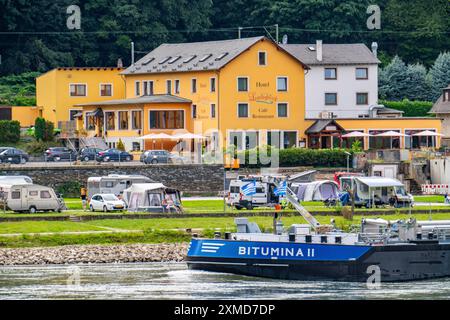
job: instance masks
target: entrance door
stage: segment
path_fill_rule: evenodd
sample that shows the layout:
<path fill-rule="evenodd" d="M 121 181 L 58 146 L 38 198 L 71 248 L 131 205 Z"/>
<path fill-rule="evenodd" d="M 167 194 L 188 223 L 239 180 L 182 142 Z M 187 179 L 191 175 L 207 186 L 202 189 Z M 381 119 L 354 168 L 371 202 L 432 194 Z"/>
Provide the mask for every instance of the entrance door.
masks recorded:
<path fill-rule="evenodd" d="M 331 136 L 322 136 L 321 139 L 321 148 L 331 148 Z"/>

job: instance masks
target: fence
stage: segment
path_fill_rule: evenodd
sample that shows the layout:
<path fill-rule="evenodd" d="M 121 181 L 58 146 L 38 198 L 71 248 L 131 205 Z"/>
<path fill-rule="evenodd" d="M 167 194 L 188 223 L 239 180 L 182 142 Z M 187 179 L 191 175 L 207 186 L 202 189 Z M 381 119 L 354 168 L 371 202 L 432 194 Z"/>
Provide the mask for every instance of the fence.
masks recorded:
<path fill-rule="evenodd" d="M 422 194 L 441 194 L 439 195 L 449 194 L 450 190 L 449 185 L 447 184 L 425 184 L 421 185 Z"/>

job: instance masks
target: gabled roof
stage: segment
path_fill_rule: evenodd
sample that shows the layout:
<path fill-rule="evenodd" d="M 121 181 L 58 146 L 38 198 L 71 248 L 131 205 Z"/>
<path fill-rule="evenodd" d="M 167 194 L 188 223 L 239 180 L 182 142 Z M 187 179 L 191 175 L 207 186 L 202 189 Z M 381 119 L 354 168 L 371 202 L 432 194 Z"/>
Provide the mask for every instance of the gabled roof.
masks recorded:
<path fill-rule="evenodd" d="M 125 75 L 155 73 L 181 72 L 198 71 L 219 70 L 245 51 L 260 41 L 269 41 L 291 56 L 302 64 L 304 68 L 308 68 L 303 62 L 293 55 L 271 40 L 263 36 L 258 37 L 246 38 L 227 40 L 189 43 L 163 44 L 156 48 L 134 64 L 121 73 Z"/>
<path fill-rule="evenodd" d="M 330 125 L 334 125 L 335 126 L 341 130 L 343 130 L 343 128 L 333 119 L 318 119 L 320 120 L 316 120 L 306 131 L 307 134 L 315 133 L 319 133 L 323 131 L 326 127 Z"/>
<path fill-rule="evenodd" d="M 317 60 L 316 44 L 284 44 L 280 46 L 286 50 L 303 62 L 308 65 L 324 65 L 355 64 L 379 64 L 380 62 L 366 45 L 361 43 L 357 43 L 353 44 L 322 44 L 322 61 Z"/>
<path fill-rule="evenodd" d="M 188 99 L 182 98 L 177 96 L 169 95 L 161 94 L 163 95 L 156 95 L 144 96 L 136 98 L 113 100 L 111 100 L 98 102 L 94 102 L 75 105 L 78 106 L 99 106 L 116 105 L 139 104 L 163 103 L 192 103 L 192 101 Z"/>
<path fill-rule="evenodd" d="M 430 111 L 428 112 L 431 113 L 435 114 L 444 113 L 446 114 L 450 113 L 450 100 L 444 101 L 443 100 L 443 93 L 439 98 L 434 104 Z M 450 83 L 449 85 L 446 89 L 445 87 L 444 90 L 450 90 Z"/>

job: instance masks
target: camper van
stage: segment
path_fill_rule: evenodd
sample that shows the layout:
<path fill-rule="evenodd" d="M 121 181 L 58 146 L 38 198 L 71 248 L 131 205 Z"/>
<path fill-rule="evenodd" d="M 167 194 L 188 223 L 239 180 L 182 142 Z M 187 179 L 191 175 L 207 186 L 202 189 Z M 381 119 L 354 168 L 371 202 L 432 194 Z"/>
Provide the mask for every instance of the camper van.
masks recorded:
<path fill-rule="evenodd" d="M 140 175 L 125 175 L 111 174 L 107 176 L 97 177 L 92 177 L 88 178 L 87 186 L 88 190 L 88 199 L 91 199 L 93 195 L 98 194 L 113 194 L 117 196 L 121 196 L 124 190 L 128 188 L 132 185 L 136 183 L 149 183 L 153 182 L 150 178 Z"/>
<path fill-rule="evenodd" d="M 396 207 L 414 206 L 414 198 L 411 194 L 407 193 L 403 184 L 397 179 L 381 177 L 359 177 L 353 176 L 351 177 L 341 177 L 341 187 L 345 186 L 346 190 L 352 190 L 355 194 L 355 207 L 366 207 L 368 208 L 379 205 L 390 205 Z"/>
<path fill-rule="evenodd" d="M 274 191 L 276 188 L 275 184 L 269 181 L 268 177 L 258 176 L 249 176 L 247 177 L 238 177 L 238 179 L 230 181 L 228 197 L 227 202 L 228 206 L 234 207 L 239 210 L 244 208 L 251 210 L 255 207 L 268 207 L 276 205 L 280 203 L 280 196 L 275 195 Z M 243 188 L 253 181 L 256 186 L 254 195 L 245 195 Z"/>
<path fill-rule="evenodd" d="M 57 195 L 53 189 L 49 187 L 33 184 L 13 184 L 11 185 L 4 185 L 0 186 L 0 190 L 5 201 L 7 209 L 17 212 L 24 212 L 35 213 L 39 211 L 49 211 L 60 212 L 66 208 L 63 199 L 57 196 Z"/>

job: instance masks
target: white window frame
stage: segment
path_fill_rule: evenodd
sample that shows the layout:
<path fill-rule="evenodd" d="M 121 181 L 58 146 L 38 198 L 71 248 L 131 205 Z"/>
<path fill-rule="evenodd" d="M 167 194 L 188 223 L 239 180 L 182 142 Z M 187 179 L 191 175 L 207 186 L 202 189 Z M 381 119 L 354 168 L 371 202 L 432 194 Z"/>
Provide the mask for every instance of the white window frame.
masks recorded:
<path fill-rule="evenodd" d="M 81 112 L 84 110 L 82 109 L 69 109 L 68 114 L 69 116 L 68 117 L 69 121 L 77 121 L 75 120 L 71 120 L 71 112 L 74 111 Z"/>
<path fill-rule="evenodd" d="M 175 79 L 174 82 L 174 94 L 180 94 L 180 91 L 181 83 L 179 79 Z M 178 87 L 177 85 L 178 83 Z"/>
<path fill-rule="evenodd" d="M 360 106 L 368 106 L 369 104 L 369 92 L 356 92 L 355 95 L 355 105 Z M 363 104 L 359 104 L 358 101 L 358 94 L 365 94 L 367 97 L 367 103 Z"/>
<path fill-rule="evenodd" d="M 404 133 L 404 130 L 400 128 L 369 128 L 368 127 L 367 132 L 369 135 L 371 131 L 385 131 L 383 132 L 389 131 L 393 131 L 397 132 Z M 404 148 L 405 144 L 405 137 L 400 136 L 400 149 Z M 367 145 L 367 149 L 369 149 L 371 148 L 370 144 L 370 140 L 371 136 L 367 137 L 368 141 Z"/>
<path fill-rule="evenodd" d="M 179 108 L 169 109 L 171 108 L 166 109 L 162 109 L 152 108 L 154 109 L 149 109 L 148 112 L 147 117 L 148 115 L 148 130 L 153 131 L 158 131 L 177 130 L 182 130 L 180 129 L 170 129 L 164 128 L 166 129 L 160 129 L 152 128 L 150 127 L 151 123 L 150 118 L 151 111 L 182 111 L 183 113 L 183 128 L 181 129 L 186 129 L 186 120 L 187 122 L 186 115 L 186 110 L 184 109 Z"/>
<path fill-rule="evenodd" d="M 191 111 L 191 119 L 197 119 L 198 117 L 198 108 L 197 104 L 192 104 Z M 194 108 L 195 110 L 195 118 L 194 115 Z"/>
<path fill-rule="evenodd" d="M 250 77 L 246 76 L 237 76 L 236 79 L 236 88 L 238 93 L 241 92 L 250 92 Z M 247 79 L 247 90 L 245 91 L 240 91 L 239 88 L 239 79 L 243 78 L 241 79 Z"/>
<path fill-rule="evenodd" d="M 298 130 L 280 130 L 280 149 L 285 149 L 284 144 L 284 136 L 286 132 L 294 132 L 296 133 L 295 146 L 296 147 L 300 146 L 299 145 L 299 135 Z"/>
<path fill-rule="evenodd" d="M 142 82 L 143 84 L 142 93 L 143 97 L 145 94 L 146 89 L 147 91 L 147 95 L 154 95 L 154 81 L 152 80 L 146 80 Z M 150 87 L 150 83 L 151 83 L 153 87 L 153 91 L 151 94 L 149 91 Z"/>
<path fill-rule="evenodd" d="M 100 83 L 99 86 L 99 96 L 102 97 L 110 97 L 114 96 L 114 92 L 113 85 L 112 83 Z M 109 95 L 102 95 L 102 85 L 110 85 L 111 87 L 111 95 L 107 96 Z"/>
<path fill-rule="evenodd" d="M 258 63 L 258 66 L 266 66 L 268 65 L 268 61 L 267 57 L 268 59 L 267 51 L 258 51 L 257 59 Z M 264 53 L 265 59 L 265 64 L 260 64 L 260 59 L 259 61 L 260 53 Z"/>
<path fill-rule="evenodd" d="M 282 102 L 277 102 L 276 106 L 277 108 L 276 112 L 277 114 L 277 118 L 279 118 L 284 119 L 289 118 L 289 103 L 287 102 L 280 101 Z M 279 105 L 281 104 L 285 104 L 286 106 L 286 115 L 285 117 L 281 117 L 279 114 Z"/>
<path fill-rule="evenodd" d="M 140 97 L 142 92 L 141 83 L 141 81 L 135 81 L 134 86 L 134 94 L 136 97 Z M 139 88 L 139 93 L 137 92 L 137 88 Z"/>
<path fill-rule="evenodd" d="M 86 97 L 88 96 L 88 87 L 87 83 L 69 83 L 69 97 L 73 98 L 77 98 Z M 85 87 L 85 95 L 75 95 L 71 95 L 71 86 L 74 85 L 84 85 Z"/>
<path fill-rule="evenodd" d="M 369 80 L 369 68 L 367 67 L 356 67 L 355 70 L 355 80 Z M 357 70 L 359 69 L 366 69 L 367 71 L 367 77 L 365 78 L 358 78 L 357 75 Z"/>
<path fill-rule="evenodd" d="M 191 78 L 191 85 L 190 83 L 191 89 L 191 93 L 198 93 L 198 82 L 197 78 Z M 194 88 L 193 84 L 194 82 L 195 80 L 195 91 L 193 90 Z"/>
<path fill-rule="evenodd" d="M 118 115 L 117 115 L 115 110 L 104 110 L 104 127 L 103 127 L 105 131 L 118 131 Z M 114 124 L 115 128 L 113 129 L 107 129 L 107 120 L 106 113 L 113 113 L 114 115 Z"/>
<path fill-rule="evenodd" d="M 249 119 L 250 117 L 250 104 L 247 102 L 237 102 L 236 107 L 236 115 L 238 119 Z M 246 104 L 247 106 L 247 117 L 240 117 L 239 114 L 239 105 L 241 105 L 242 104 Z"/>
<path fill-rule="evenodd" d="M 130 114 L 131 116 L 130 110 L 117 110 L 117 129 L 115 130 L 120 131 L 129 131 L 130 129 L 130 119 L 131 121 Z M 120 112 L 127 112 L 128 114 L 128 121 L 127 129 L 121 129 L 120 126 L 120 118 L 119 116 Z"/>
<path fill-rule="evenodd" d="M 165 82 L 166 86 L 165 87 L 165 93 L 168 95 L 172 95 L 173 88 L 173 84 L 171 79 L 167 79 Z M 168 85 L 170 82 L 170 92 L 168 89 Z"/>
<path fill-rule="evenodd" d="M 338 92 L 324 92 L 324 105 L 327 106 L 338 106 L 339 104 Z M 327 104 L 326 101 L 326 95 L 328 94 L 335 94 L 336 96 L 336 103 L 334 104 Z"/>
<path fill-rule="evenodd" d="M 211 103 L 210 106 L 210 118 L 214 119 L 217 118 L 217 104 L 215 103 Z M 212 108 L 214 105 L 214 116 L 213 118 L 212 112 L 213 108 Z"/>
<path fill-rule="evenodd" d="M 276 81 L 277 92 L 289 92 L 289 80 L 288 76 L 280 75 L 282 76 L 277 76 Z M 280 90 L 278 84 L 278 80 L 282 78 L 285 78 L 286 80 L 286 90 Z"/>

